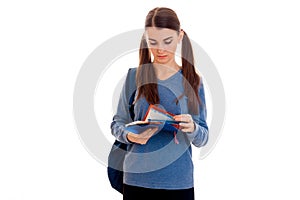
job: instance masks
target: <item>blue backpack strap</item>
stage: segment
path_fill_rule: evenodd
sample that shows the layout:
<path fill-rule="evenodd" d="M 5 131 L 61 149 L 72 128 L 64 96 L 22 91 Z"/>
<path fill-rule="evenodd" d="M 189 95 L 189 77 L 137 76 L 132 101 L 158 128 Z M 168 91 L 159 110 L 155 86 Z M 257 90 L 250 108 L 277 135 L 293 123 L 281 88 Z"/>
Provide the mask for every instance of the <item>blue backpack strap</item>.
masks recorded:
<path fill-rule="evenodd" d="M 126 91 L 126 96 L 128 100 L 128 103 L 130 115 L 132 120 L 134 121 L 134 108 L 133 101 L 134 103 L 135 94 L 137 89 L 136 82 L 136 69 L 138 68 L 129 68 L 125 83 Z"/>

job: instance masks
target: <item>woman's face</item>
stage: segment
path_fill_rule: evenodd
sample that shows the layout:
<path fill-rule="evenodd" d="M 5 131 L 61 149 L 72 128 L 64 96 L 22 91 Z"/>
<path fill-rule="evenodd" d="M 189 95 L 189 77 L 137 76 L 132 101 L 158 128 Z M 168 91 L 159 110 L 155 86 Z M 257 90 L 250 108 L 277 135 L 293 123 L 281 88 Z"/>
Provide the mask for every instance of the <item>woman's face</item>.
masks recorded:
<path fill-rule="evenodd" d="M 174 30 L 165 28 L 147 27 L 146 30 L 146 38 L 148 46 L 154 58 L 154 63 L 161 64 L 170 64 L 175 61 L 175 53 L 177 46 L 177 44 L 181 41 L 183 34 L 182 30 L 178 35 L 178 32 Z"/>

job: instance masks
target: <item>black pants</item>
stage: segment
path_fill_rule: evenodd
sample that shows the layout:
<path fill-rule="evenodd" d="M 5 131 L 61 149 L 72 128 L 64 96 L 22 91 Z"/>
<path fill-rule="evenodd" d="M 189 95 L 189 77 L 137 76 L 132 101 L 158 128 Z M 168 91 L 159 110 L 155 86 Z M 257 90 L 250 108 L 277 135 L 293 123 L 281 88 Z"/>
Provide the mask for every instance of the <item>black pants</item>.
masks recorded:
<path fill-rule="evenodd" d="M 150 199 L 157 200 L 161 199 L 180 200 L 194 200 L 194 188 L 185 189 L 179 190 L 172 190 L 158 189 L 154 189 L 139 187 L 124 184 L 123 195 L 123 200 L 133 200 Z"/>

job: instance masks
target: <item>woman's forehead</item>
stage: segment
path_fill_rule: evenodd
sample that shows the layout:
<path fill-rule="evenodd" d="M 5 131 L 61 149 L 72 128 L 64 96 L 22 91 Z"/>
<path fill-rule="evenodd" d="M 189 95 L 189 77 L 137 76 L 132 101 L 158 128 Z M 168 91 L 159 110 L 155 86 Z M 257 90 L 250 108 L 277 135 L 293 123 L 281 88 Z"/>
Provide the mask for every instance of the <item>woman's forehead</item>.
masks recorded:
<path fill-rule="evenodd" d="M 147 27 L 145 31 L 145 34 L 148 39 L 163 40 L 167 38 L 173 36 L 174 38 L 177 34 L 177 31 L 171 29 L 165 28 L 149 27 Z"/>

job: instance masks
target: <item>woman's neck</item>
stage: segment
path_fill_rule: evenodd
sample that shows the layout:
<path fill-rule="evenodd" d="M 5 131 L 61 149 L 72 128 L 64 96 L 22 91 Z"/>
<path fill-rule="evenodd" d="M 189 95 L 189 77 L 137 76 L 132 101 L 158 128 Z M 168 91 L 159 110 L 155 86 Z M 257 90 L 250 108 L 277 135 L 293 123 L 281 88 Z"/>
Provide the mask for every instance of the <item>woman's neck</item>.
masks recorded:
<path fill-rule="evenodd" d="M 153 65 L 156 75 L 158 79 L 163 80 L 167 79 L 171 76 L 178 72 L 181 68 L 181 66 L 179 66 L 175 61 L 172 65 L 168 64 L 164 65 L 165 64 L 161 64 L 153 63 Z"/>

